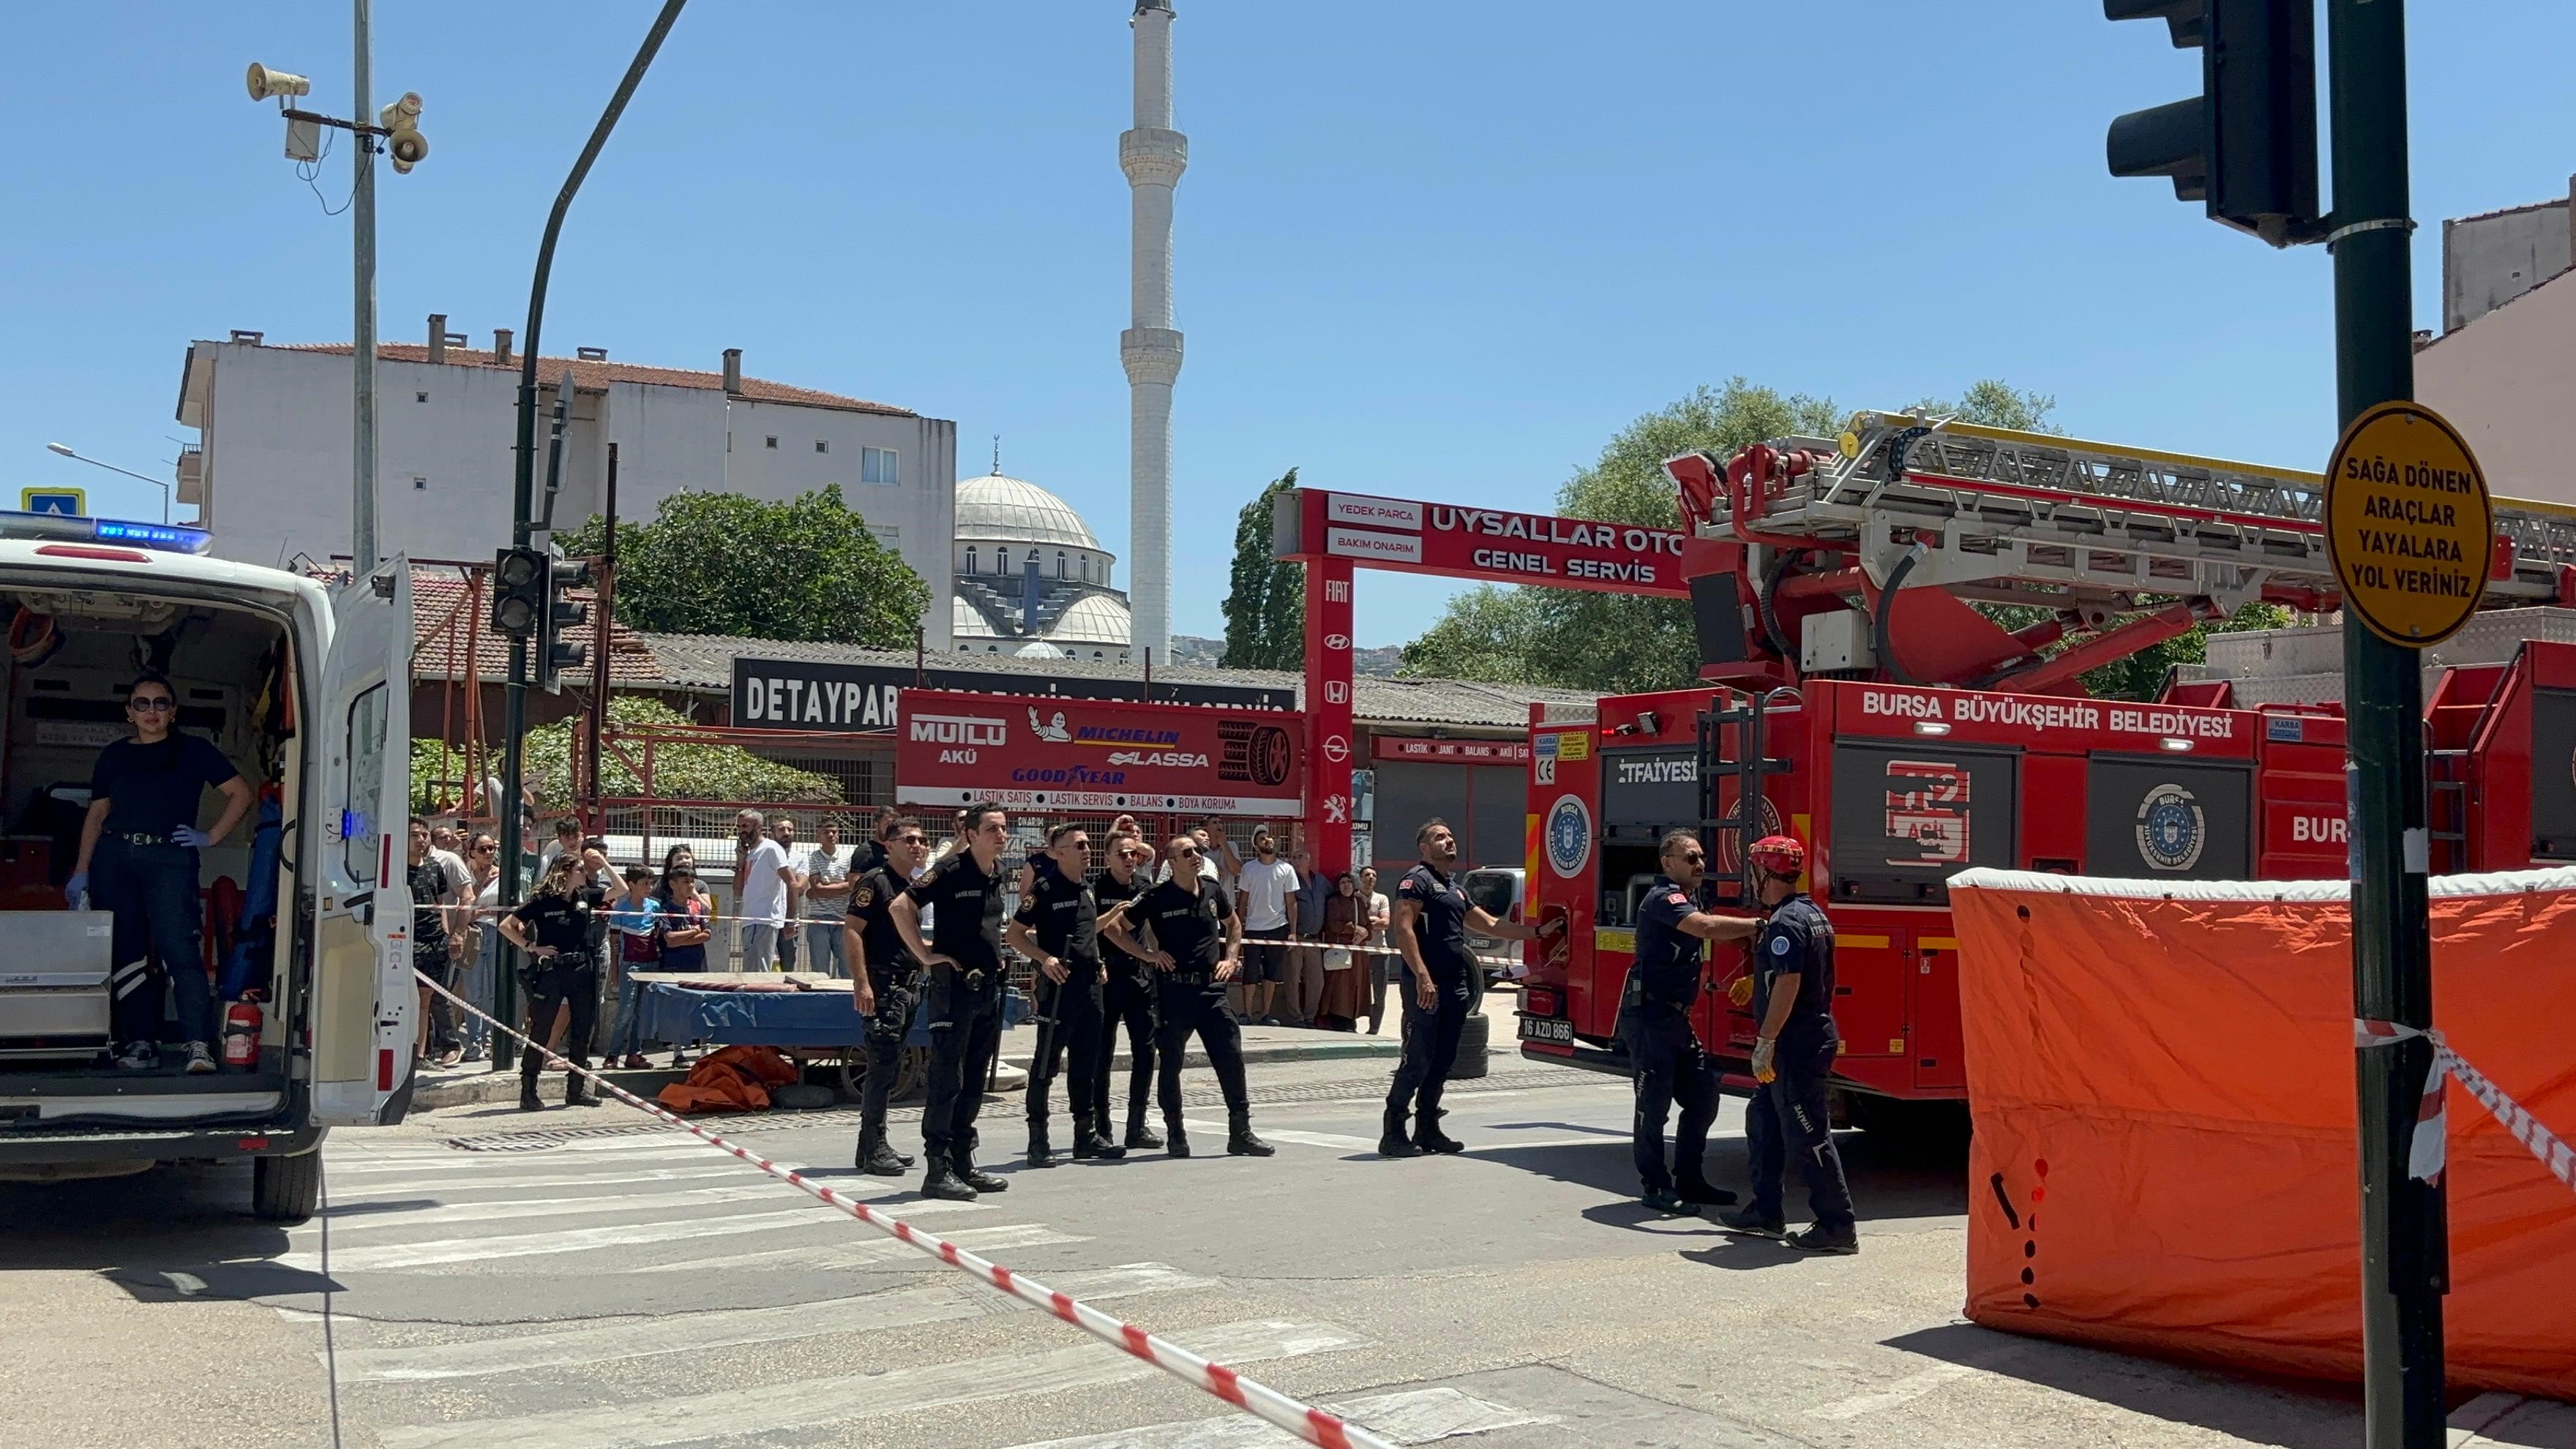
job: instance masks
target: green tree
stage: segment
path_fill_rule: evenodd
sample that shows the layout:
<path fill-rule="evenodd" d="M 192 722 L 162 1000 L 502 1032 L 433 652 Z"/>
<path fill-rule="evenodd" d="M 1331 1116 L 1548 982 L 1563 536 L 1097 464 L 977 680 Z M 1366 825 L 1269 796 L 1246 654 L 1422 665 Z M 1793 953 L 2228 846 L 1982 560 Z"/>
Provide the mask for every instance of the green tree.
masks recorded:
<path fill-rule="evenodd" d="M 668 799 L 732 801 L 745 800 L 838 804 L 844 799 L 840 784 L 831 777 L 766 760 L 734 745 L 657 744 L 654 753 L 653 794 Z M 526 778 L 534 788 L 539 809 L 550 812 L 571 808 L 575 718 L 540 727 L 529 732 L 524 754 Z M 412 743 L 412 812 L 426 814 L 448 807 L 461 795 L 462 780 L 441 777 L 439 742 L 416 738 Z M 689 723 L 685 716 L 650 695 L 612 695 L 608 718 L 622 723 L 675 725 Z M 643 795 L 646 785 L 613 748 L 604 752 L 604 795 Z M 462 758 L 450 749 L 447 775 L 453 776 Z"/>
<path fill-rule="evenodd" d="M 1224 602 L 1225 642 L 1222 665 L 1233 668 L 1300 670 L 1304 664 L 1304 565 L 1274 560 L 1272 519 L 1275 498 L 1296 488 L 1297 470 L 1294 466 L 1252 498 L 1239 512 L 1228 596 Z"/>
<path fill-rule="evenodd" d="M 1487 585 L 1459 595 L 1429 631 L 1404 647 L 1404 675 L 1551 685 L 1606 693 L 1679 687 L 1695 673 L 1696 647 L 1686 601 L 1610 593 Z M 1672 529 L 1678 522 L 1673 486 L 1661 466 L 1666 459 L 1697 448 L 1723 457 L 1750 443 L 1787 434 L 1832 435 L 1841 417 L 1829 400 L 1779 392 L 1735 377 L 1718 389 L 1704 387 L 1631 423 L 1613 438 L 1592 465 L 1580 470 L 1559 489 L 1556 511 L 1566 516 Z"/>
<path fill-rule="evenodd" d="M 2080 677 L 2087 691 L 2095 697 L 2145 701 L 2157 695 L 2171 666 L 2180 663 L 2199 663 L 2206 659 L 2207 637 L 2213 634 L 2288 627 L 2292 620 L 2287 609 L 2275 604 L 2256 602 L 2244 605 L 2228 617 L 2197 626 L 2182 635 L 2088 672 Z"/>
<path fill-rule="evenodd" d="M 2064 431 L 2048 421 L 2057 404 L 2054 396 L 2016 390 L 1998 378 L 1975 381 L 1957 400 L 1923 399 L 1911 411 L 1929 418 L 1955 414 L 1960 420 L 1985 426 L 2031 432 L 2056 434 Z"/>
<path fill-rule="evenodd" d="M 652 521 L 618 525 L 617 621 L 642 630 L 903 648 L 911 646 L 931 596 L 930 587 L 847 506 L 837 484 L 779 503 L 730 493 L 682 492 L 665 497 Z M 603 521 L 596 516 L 558 539 L 569 555 L 597 555 L 605 550 Z"/>

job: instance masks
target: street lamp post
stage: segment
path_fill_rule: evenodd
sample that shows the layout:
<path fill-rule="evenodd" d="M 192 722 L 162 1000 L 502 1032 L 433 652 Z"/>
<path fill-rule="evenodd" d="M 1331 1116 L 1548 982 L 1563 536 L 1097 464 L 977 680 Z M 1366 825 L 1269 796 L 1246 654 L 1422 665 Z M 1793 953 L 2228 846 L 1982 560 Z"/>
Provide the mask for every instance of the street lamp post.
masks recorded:
<path fill-rule="evenodd" d="M 47 450 L 55 455 L 94 466 L 151 484 L 162 491 L 161 523 L 169 524 L 171 509 L 171 486 L 169 482 L 157 479 L 82 455 L 67 445 L 59 442 L 50 442 L 45 445 Z"/>
<path fill-rule="evenodd" d="M 406 173 L 428 154 L 428 143 L 417 126 L 423 103 L 417 93 L 407 93 L 376 111 L 371 125 L 371 0 L 352 0 L 355 118 L 346 120 L 294 108 L 286 102 L 310 93 L 308 78 L 254 63 L 247 69 L 247 90 L 254 101 L 276 99 L 288 124 L 286 154 L 291 159 L 317 162 L 319 127 L 349 131 L 357 147 L 350 205 L 353 236 L 353 394 L 352 535 L 353 577 L 366 577 L 378 564 L 377 470 L 376 231 L 374 157 L 381 144 L 397 174 Z"/>

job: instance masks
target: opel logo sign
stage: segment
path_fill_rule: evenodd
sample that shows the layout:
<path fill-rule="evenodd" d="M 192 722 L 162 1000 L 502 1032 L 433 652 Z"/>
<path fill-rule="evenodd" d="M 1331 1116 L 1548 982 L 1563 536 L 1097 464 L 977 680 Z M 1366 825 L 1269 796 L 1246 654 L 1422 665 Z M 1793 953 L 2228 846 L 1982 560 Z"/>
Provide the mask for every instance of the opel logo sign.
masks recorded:
<path fill-rule="evenodd" d="M 1328 760 L 1336 764 L 1344 762 L 1350 757 L 1351 751 L 1347 737 L 1337 734 L 1327 737 L 1323 744 L 1323 752 Z"/>

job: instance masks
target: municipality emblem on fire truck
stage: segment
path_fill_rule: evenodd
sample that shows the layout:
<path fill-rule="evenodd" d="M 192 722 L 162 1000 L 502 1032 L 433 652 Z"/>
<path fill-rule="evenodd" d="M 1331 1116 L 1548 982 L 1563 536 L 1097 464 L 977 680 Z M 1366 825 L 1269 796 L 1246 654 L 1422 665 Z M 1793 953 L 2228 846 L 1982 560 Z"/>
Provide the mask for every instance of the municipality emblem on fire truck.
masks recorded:
<path fill-rule="evenodd" d="M 1589 858 L 1592 832 L 1592 819 L 1584 801 L 1572 794 L 1565 794 L 1554 803 L 1545 822 L 1544 845 L 1550 867 L 1560 877 L 1571 878 L 1579 874 Z"/>
<path fill-rule="evenodd" d="M 2165 782 L 2148 791 L 2137 809 L 2135 832 L 2140 857 L 2150 868 L 2163 871 L 2189 870 L 2201 856 L 2206 840 L 2206 816 L 2192 792 L 2177 784 Z"/>

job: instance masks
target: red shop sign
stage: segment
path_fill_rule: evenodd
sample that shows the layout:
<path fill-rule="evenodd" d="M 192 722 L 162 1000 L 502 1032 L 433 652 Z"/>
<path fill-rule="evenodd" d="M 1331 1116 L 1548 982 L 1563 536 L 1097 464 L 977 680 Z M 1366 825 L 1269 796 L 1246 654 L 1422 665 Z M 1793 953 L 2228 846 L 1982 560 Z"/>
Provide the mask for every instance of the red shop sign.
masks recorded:
<path fill-rule="evenodd" d="M 1192 814 L 1272 816 L 1296 813 L 1303 805 L 1302 714 L 1286 711 L 906 689 L 899 691 L 895 794 L 903 802 L 953 807 L 986 798 L 1015 809 L 1059 811 L 1174 811 Z"/>
<path fill-rule="evenodd" d="M 1679 597 L 1688 595 L 1680 567 L 1684 535 L 1674 530 L 1484 508 L 1459 506 L 1299 489 L 1299 555 L 1348 558 L 1360 566 L 1561 587 Z"/>
<path fill-rule="evenodd" d="M 1529 762 L 1531 751 L 1527 741 L 1468 740 L 1378 736 L 1372 750 L 1378 759 L 1486 764 L 1523 764 Z"/>

